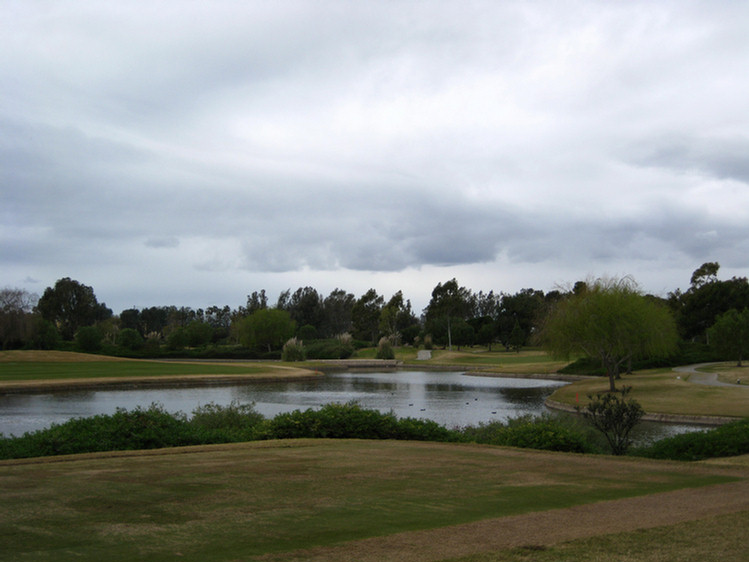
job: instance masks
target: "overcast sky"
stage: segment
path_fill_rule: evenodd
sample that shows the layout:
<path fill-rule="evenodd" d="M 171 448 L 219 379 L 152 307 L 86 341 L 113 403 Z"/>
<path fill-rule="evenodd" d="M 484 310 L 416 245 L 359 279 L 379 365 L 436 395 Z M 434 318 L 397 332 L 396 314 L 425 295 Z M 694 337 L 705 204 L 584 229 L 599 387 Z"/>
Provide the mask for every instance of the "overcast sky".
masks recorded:
<path fill-rule="evenodd" d="M 527 286 L 547 291 L 591 276 L 632 274 L 645 291 L 660 295 L 689 285 L 690 274 L 705 261 L 719 261 L 720 279 L 749 273 L 749 3 L 729 1 L 423 1 L 200 1 L 0 0 L 0 287 L 18 287 L 40 294 L 62 276 L 93 286 L 97 297 L 117 313 L 128 307 L 242 305 L 251 291 L 266 289 L 272 303 L 283 289 L 312 286 L 325 295 L 338 286 L 359 296 L 372 286 L 387 299 L 400 288 L 420 313 L 436 284 L 453 278 L 472 290 L 515 292 Z"/>

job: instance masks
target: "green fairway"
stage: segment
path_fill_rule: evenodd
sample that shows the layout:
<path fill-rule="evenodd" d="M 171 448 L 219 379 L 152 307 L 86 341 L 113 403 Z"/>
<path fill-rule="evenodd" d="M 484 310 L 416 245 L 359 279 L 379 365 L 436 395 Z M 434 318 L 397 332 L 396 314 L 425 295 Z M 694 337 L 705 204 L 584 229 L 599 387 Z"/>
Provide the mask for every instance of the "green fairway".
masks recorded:
<path fill-rule="evenodd" d="M 396 359 L 402 361 L 410 366 L 420 366 L 468 368 L 479 371 L 515 374 L 545 374 L 554 373 L 569 362 L 555 360 L 542 350 L 530 348 L 517 352 L 502 349 L 489 351 L 485 348 L 479 347 L 465 348 L 461 350 L 454 349 L 453 351 L 439 349 L 431 351 L 431 359 L 425 360 L 417 360 L 417 350 L 413 348 L 396 348 Z M 368 357 L 374 357 L 374 350 L 357 351 L 357 356 Z"/>
<path fill-rule="evenodd" d="M 0 367 L 0 380 L 6 381 L 79 378 L 117 377 L 145 377 L 220 374 L 240 374 L 244 375 L 268 372 L 268 366 L 260 366 L 215 364 L 159 362 L 151 361 L 99 361 L 95 362 L 68 363 L 64 362 L 5 362 Z"/>
<path fill-rule="evenodd" d="M 238 559 L 420 529 L 440 527 L 485 519 L 737 480 L 723 468 L 713 466 L 524 451 L 483 446 L 404 442 L 341 440 L 297 440 L 243 444 L 83 458 L 57 462 L 0 461 L 0 541 L 3 546 L 0 560 L 190 560 L 201 561 Z"/>
<path fill-rule="evenodd" d="M 713 386 L 689 382 L 688 376 L 669 370 L 664 370 L 638 373 L 623 376 L 616 386 L 631 386 L 632 390 L 630 396 L 638 401 L 648 413 L 657 413 L 677 415 L 722 416 L 741 418 L 749 416 L 749 385 Z M 552 394 L 551 399 L 571 405 L 583 406 L 587 401 L 587 395 L 608 391 L 608 380 L 599 377 L 578 382 L 559 388 Z"/>
<path fill-rule="evenodd" d="M 43 381 L 138 378 L 175 377 L 211 377 L 219 375 L 282 378 L 292 376 L 312 376 L 313 372 L 304 370 L 296 366 L 289 366 L 277 363 L 170 361 L 131 360 L 100 356 L 71 353 L 34 351 L 22 352 L 7 351 L 0 353 L 0 382 L 20 383 L 24 382 Z"/>

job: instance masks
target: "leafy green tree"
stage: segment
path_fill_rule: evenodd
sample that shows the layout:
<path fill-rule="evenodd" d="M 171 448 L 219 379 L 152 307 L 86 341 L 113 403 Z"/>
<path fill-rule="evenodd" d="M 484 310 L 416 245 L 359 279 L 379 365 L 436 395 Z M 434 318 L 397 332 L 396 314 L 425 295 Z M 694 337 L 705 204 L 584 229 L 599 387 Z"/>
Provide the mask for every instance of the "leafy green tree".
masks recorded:
<path fill-rule="evenodd" d="M 166 308 L 166 326 L 167 330 L 173 330 L 177 328 L 185 328 L 192 322 L 199 319 L 198 313 L 190 307 L 182 307 L 170 306 Z"/>
<path fill-rule="evenodd" d="M 352 328 L 352 311 L 357 298 L 354 295 L 336 287 L 324 300 L 323 305 L 324 316 L 323 327 L 323 334 L 327 337 L 334 337 L 338 335 L 350 332 Z"/>
<path fill-rule="evenodd" d="M 616 391 L 615 382 L 622 365 L 633 359 L 664 357 L 676 350 L 677 336 L 674 320 L 667 308 L 641 294 L 631 277 L 618 280 L 599 279 L 589 285 L 586 290 L 569 295 L 554 306 L 546 319 L 541 336 L 542 345 L 556 358 L 569 359 L 573 356 L 581 355 L 591 358 L 598 358 L 605 369 L 609 379 L 611 392 Z"/>
<path fill-rule="evenodd" d="M 268 301 L 265 290 L 263 288 L 260 292 L 256 291 L 247 296 L 246 308 L 240 310 L 242 315 L 250 315 L 259 310 L 268 308 Z"/>
<path fill-rule="evenodd" d="M 452 324 L 457 320 L 465 320 L 470 316 L 473 302 L 471 291 L 458 285 L 458 281 L 454 278 L 444 283 L 439 283 L 432 291 L 431 298 L 425 312 L 427 331 L 438 337 L 438 333 L 442 332 L 442 326 L 446 327 L 447 347 L 452 351 L 453 335 Z"/>
<path fill-rule="evenodd" d="M 204 322 L 212 328 L 213 332 L 213 341 L 220 341 L 229 337 L 232 319 L 232 312 L 229 306 L 227 305 L 223 307 L 213 306 L 206 309 L 205 313 Z"/>
<path fill-rule="evenodd" d="M 138 331 L 142 337 L 144 335 L 141 331 L 141 326 L 140 311 L 136 308 L 132 308 L 130 309 L 126 309 L 121 312 L 119 316 L 120 323 L 120 327 L 122 330 L 131 329 Z"/>
<path fill-rule="evenodd" d="M 524 336 L 523 341 L 519 343 L 521 347 L 526 344 L 527 340 L 536 329 L 538 324 L 547 308 L 543 291 L 525 288 L 512 295 L 502 294 L 498 315 L 499 337 L 507 349 L 517 347 L 518 343 L 513 337 L 513 330 L 516 338 L 521 332 Z M 520 327 L 520 332 L 516 331 L 516 326 Z"/>
<path fill-rule="evenodd" d="M 695 288 L 699 288 L 705 284 L 717 281 L 717 274 L 720 267 L 719 262 L 706 262 L 693 272 L 690 282 L 691 286 Z"/>
<path fill-rule="evenodd" d="M 402 341 L 412 342 L 414 337 L 418 334 L 418 329 L 415 331 L 411 328 L 418 325 L 418 320 L 413 313 L 410 301 L 404 299 L 402 291 L 398 291 L 391 298 L 385 306 L 383 306 L 380 312 L 379 327 L 379 333 L 390 339 L 392 344 L 397 346 Z"/>
<path fill-rule="evenodd" d="M 717 317 L 731 309 L 743 310 L 749 306 L 749 281 L 742 277 L 735 277 L 729 280 L 721 281 L 716 277 L 720 266 L 717 262 L 709 262 L 704 264 L 693 273 L 690 287 L 684 294 L 679 289 L 669 294 L 668 302 L 676 318 L 678 329 L 682 338 L 689 341 L 705 341 L 708 329 L 716 322 Z"/>
<path fill-rule="evenodd" d="M 378 295 L 375 289 L 369 289 L 366 293 L 359 298 L 354 304 L 352 308 L 352 320 L 354 335 L 355 338 L 360 339 L 374 343 L 378 341 L 380 316 L 384 301 L 384 297 Z"/>
<path fill-rule="evenodd" d="M 54 287 L 48 287 L 37 303 L 37 309 L 44 319 L 54 323 L 64 339 L 72 339 L 79 328 L 92 325 L 112 316 L 112 311 L 103 304 L 98 302 L 92 288 L 69 278 L 62 278 L 56 282 Z"/>
<path fill-rule="evenodd" d="M 624 455 L 631 444 L 630 434 L 632 430 L 640 421 L 645 412 L 639 403 L 633 399 L 626 399 L 631 387 L 623 387 L 620 393 L 600 393 L 588 396 L 590 401 L 582 412 L 585 419 L 596 429 L 604 435 L 614 455 Z"/>
<path fill-rule="evenodd" d="M 737 360 L 737 366 L 742 366 L 742 361 L 749 349 L 749 307 L 740 312 L 736 309 L 732 309 L 717 317 L 716 323 L 708 330 L 710 345 L 715 348 L 718 352 L 726 357 Z"/>
<path fill-rule="evenodd" d="M 472 316 L 476 318 L 483 317 L 491 318 L 493 320 L 497 319 L 501 303 L 501 295 L 495 295 L 493 291 L 489 291 L 489 293 L 483 293 L 483 291 L 479 291 L 473 298 L 474 308 Z"/>
<path fill-rule="evenodd" d="M 485 316 L 480 317 L 469 320 L 476 333 L 476 342 L 480 345 L 485 345 L 491 352 L 491 347 L 497 336 L 497 324 L 491 317 Z"/>
<path fill-rule="evenodd" d="M 461 347 L 474 345 L 475 341 L 475 330 L 465 319 L 456 319 L 452 325 L 452 330 L 453 342 L 458 348 L 459 351 Z"/>
<path fill-rule="evenodd" d="M 298 327 L 308 325 L 313 326 L 318 334 L 322 332 L 324 316 L 323 307 L 323 299 L 319 293 L 312 287 L 300 287 L 292 294 L 287 290 L 280 294 L 276 309 L 287 311 Z"/>
<path fill-rule="evenodd" d="M 526 340 L 526 335 L 520 325 L 517 321 L 514 327 L 510 334 L 508 341 L 509 347 L 514 351 L 519 352 Z"/>
<path fill-rule="evenodd" d="M 163 336 L 165 329 L 168 325 L 169 311 L 168 307 L 157 307 L 153 307 L 145 308 L 140 311 L 139 328 L 140 333 L 145 337 L 149 337 L 155 334 L 159 339 Z"/>
<path fill-rule="evenodd" d="M 252 348 L 261 348 L 269 351 L 281 349 L 288 340 L 293 337 L 296 330 L 296 325 L 287 311 L 271 308 L 257 310 L 251 315 L 239 321 L 239 335 L 242 345 Z"/>

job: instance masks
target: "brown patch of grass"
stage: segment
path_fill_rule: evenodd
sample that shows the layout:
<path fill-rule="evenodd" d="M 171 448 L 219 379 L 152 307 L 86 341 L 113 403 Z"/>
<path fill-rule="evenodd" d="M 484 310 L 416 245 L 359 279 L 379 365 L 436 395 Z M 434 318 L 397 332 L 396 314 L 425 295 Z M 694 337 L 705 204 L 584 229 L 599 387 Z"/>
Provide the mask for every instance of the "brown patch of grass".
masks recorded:
<path fill-rule="evenodd" d="M 740 367 L 737 366 L 735 362 L 731 362 L 713 366 L 706 369 L 709 372 L 717 373 L 719 381 L 730 384 L 736 384 L 737 380 L 741 380 L 742 384 L 749 388 L 749 365 L 744 364 Z"/>
<path fill-rule="evenodd" d="M 699 462 L 710 465 L 716 465 L 731 466 L 744 467 L 749 468 L 749 454 L 737 456 L 711 459 L 704 460 Z"/>
<path fill-rule="evenodd" d="M 135 361 L 134 359 L 122 358 L 81 353 L 60 351 L 44 350 L 12 350 L 8 351 L 0 351 L 0 362 L 63 362 L 67 363 L 76 362 L 100 362 L 123 361 Z"/>
<path fill-rule="evenodd" d="M 95 454 L 63 459 L 0 462 L 0 483 L 4 512 L 0 517 L 0 534 L 14 539 L 7 544 L 8 552 L 21 554 L 33 543 L 37 549 L 61 552 L 69 542 L 82 541 L 76 551 L 84 559 L 95 559 L 104 550 L 112 550 L 115 560 L 164 557 L 178 549 L 190 560 L 247 559 L 263 553 L 277 560 L 307 559 L 308 548 L 323 548 L 316 560 L 372 560 L 371 553 L 380 552 L 383 559 L 400 559 L 397 537 L 406 532 L 411 555 L 417 555 L 416 545 L 432 548 L 449 542 L 457 553 L 502 530 L 480 520 L 504 516 L 521 517 L 516 524 L 542 529 L 548 521 L 518 514 L 586 504 L 611 498 L 705 484 L 748 473 L 743 468 L 571 455 L 469 445 L 343 440 L 296 440 L 208 446 L 157 451 Z M 379 535 L 378 543 L 340 543 Z M 528 536 L 519 545 L 547 544 Z M 638 519 L 639 503 L 631 516 L 625 513 L 624 520 Z M 342 549 L 324 550 L 335 543 L 345 544 Z M 575 520 L 575 510 L 560 521 Z M 387 536 L 396 537 L 395 548 Z"/>

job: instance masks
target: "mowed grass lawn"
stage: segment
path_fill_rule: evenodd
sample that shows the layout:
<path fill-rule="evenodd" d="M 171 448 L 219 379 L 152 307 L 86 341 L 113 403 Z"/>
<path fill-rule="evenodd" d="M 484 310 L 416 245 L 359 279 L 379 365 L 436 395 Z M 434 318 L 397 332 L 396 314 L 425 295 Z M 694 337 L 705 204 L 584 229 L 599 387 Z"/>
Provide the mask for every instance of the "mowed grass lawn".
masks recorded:
<path fill-rule="evenodd" d="M 539 350 L 526 350 L 518 352 L 496 351 L 463 352 L 441 350 L 433 352 L 432 364 L 462 364 L 479 370 L 496 371 L 507 373 L 530 374 L 543 374 L 554 373 L 569 362 L 555 360 L 546 353 Z"/>
<path fill-rule="evenodd" d="M 668 369 L 624 375 L 617 383 L 617 387 L 631 386 L 630 397 L 636 399 L 648 413 L 706 416 L 721 416 L 741 418 L 749 416 L 749 385 L 714 386 L 689 382 L 688 374 L 678 373 Z M 551 399 L 573 405 L 584 406 L 588 401 L 587 395 L 608 391 L 608 378 L 599 377 L 573 383 L 559 388 L 552 394 Z"/>
<path fill-rule="evenodd" d="M 50 380 L 108 378 L 141 378 L 187 376 L 240 375 L 267 375 L 281 377 L 300 374 L 298 369 L 281 365 L 261 363 L 239 363 L 131 360 L 100 356 L 60 352 L 11 352 L 0 352 L 0 381 L 16 382 Z"/>
<path fill-rule="evenodd" d="M 396 358 L 413 367 L 421 365 L 427 366 L 469 368 L 473 370 L 514 374 L 543 374 L 554 373 L 569 362 L 554 360 L 545 352 L 539 349 L 526 349 L 519 352 L 506 351 L 502 349 L 490 351 L 481 347 L 457 349 L 451 351 L 439 349 L 431 351 L 432 358 L 425 361 L 417 360 L 417 350 L 413 348 L 396 348 Z M 374 357 L 374 349 L 367 356 Z M 361 350 L 358 354 L 364 354 Z"/>
<path fill-rule="evenodd" d="M 486 519 L 737 480 L 726 468 L 704 465 L 526 451 L 487 446 L 385 441 L 335 440 L 290 440 L 129 453 L 48 460 L 0 462 L 0 560 L 117 560 L 249 560 L 267 554 L 278 560 L 296 550 L 413 530 L 434 528 Z"/>

